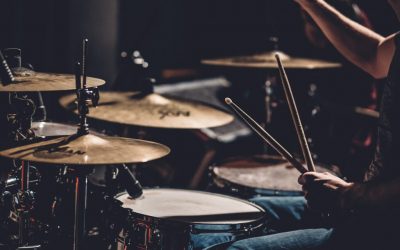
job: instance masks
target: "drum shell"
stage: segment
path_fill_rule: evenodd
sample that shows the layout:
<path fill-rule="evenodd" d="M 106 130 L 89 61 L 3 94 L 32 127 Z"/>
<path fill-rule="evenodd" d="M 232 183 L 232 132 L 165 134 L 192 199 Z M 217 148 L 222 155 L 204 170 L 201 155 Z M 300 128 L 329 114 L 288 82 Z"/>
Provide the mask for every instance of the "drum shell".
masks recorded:
<path fill-rule="evenodd" d="M 193 249 L 191 238 L 192 235 L 204 234 L 213 233 L 211 234 L 226 233 L 230 233 L 238 237 L 247 237 L 258 234 L 260 232 L 265 228 L 265 217 L 261 215 L 258 219 L 248 223 L 232 224 L 214 224 L 181 222 L 163 218 L 159 218 L 134 212 L 132 209 L 127 208 L 130 214 L 126 227 L 120 234 L 120 241 L 118 245 L 118 250 L 133 249 L 172 249 L 176 250 L 185 249 Z M 257 205 L 251 203 L 252 206 L 257 207 L 261 212 L 265 211 Z M 124 192 L 115 197 L 117 198 L 125 194 Z M 224 197 L 228 197 L 224 195 L 212 194 Z M 199 192 L 197 191 L 189 191 L 192 192 Z M 233 197 L 228 198 L 237 199 Z"/>

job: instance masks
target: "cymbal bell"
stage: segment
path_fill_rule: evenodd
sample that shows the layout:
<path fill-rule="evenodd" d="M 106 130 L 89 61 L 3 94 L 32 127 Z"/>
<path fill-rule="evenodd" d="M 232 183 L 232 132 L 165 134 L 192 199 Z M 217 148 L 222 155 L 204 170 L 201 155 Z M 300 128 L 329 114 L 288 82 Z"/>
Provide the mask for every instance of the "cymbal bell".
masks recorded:
<path fill-rule="evenodd" d="M 89 134 L 80 136 L 76 135 L 58 137 L 11 148 L 0 151 L 0 156 L 9 158 L 41 163 L 55 164 L 80 165 L 103 165 L 129 163 L 142 163 L 160 158 L 169 154 L 170 150 L 167 146 L 153 142 L 128 138 L 116 137 Z"/>
<path fill-rule="evenodd" d="M 126 125 L 131 125 L 158 128 L 187 129 L 196 129 L 221 126 L 231 122 L 234 119 L 232 115 L 198 102 L 165 97 L 155 93 L 143 96 L 140 95 L 136 92 L 101 92 L 100 101 L 97 108 L 92 108 L 87 116 L 92 118 Z M 61 98 L 59 101 L 62 106 L 77 113 L 75 102 L 77 96 L 73 95 L 68 95 Z"/>
<path fill-rule="evenodd" d="M 75 76 L 70 74 L 66 74 L 46 73 L 36 72 L 28 70 L 21 73 L 15 75 L 15 82 L 7 84 L 0 82 L 0 92 L 32 92 L 43 91 L 41 92 L 50 91 L 57 91 L 74 90 L 76 87 L 75 80 Z M 87 77 L 87 87 L 96 87 L 105 84 L 105 81 L 101 79 L 91 77 Z"/>
<path fill-rule="evenodd" d="M 321 60 L 305 58 L 301 58 L 291 57 L 284 53 L 279 51 L 273 51 L 264 53 L 251 55 L 247 56 L 229 57 L 225 58 L 209 59 L 202 60 L 201 63 L 205 65 L 222 67 L 229 68 L 239 68 L 262 69 L 279 69 L 275 58 L 275 54 L 278 53 L 279 54 L 286 69 L 301 69 L 305 70 L 324 69 L 333 69 L 342 67 L 340 63 Z"/>

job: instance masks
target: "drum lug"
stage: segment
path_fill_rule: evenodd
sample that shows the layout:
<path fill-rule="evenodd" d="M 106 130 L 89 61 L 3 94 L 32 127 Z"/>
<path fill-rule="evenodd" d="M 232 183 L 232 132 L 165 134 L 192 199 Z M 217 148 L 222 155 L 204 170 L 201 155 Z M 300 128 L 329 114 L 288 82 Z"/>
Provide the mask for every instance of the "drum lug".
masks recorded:
<path fill-rule="evenodd" d="M 153 246 L 157 246 L 157 247 L 161 246 L 162 239 L 160 230 L 158 229 L 154 229 L 152 233 L 151 239 L 151 243 Z"/>
<path fill-rule="evenodd" d="M 131 235 L 133 236 L 132 240 L 127 245 L 131 245 L 143 247 L 147 249 L 158 249 L 161 245 L 162 240 L 162 236 L 160 230 L 158 229 L 152 229 L 149 225 L 142 223 L 138 223 L 134 226 L 132 234 Z"/>

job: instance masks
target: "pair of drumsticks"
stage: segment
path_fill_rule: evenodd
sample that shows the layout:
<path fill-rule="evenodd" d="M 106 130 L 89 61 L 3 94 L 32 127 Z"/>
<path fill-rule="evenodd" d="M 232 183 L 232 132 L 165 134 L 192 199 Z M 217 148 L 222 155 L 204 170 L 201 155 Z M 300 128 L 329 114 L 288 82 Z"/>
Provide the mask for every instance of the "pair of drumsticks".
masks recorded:
<path fill-rule="evenodd" d="M 235 112 L 257 133 L 260 137 L 272 147 L 283 157 L 288 161 L 302 174 L 308 171 L 315 171 L 315 166 L 311 154 L 300 118 L 297 108 L 290 85 L 289 81 L 281 60 L 278 53 L 275 57 L 277 61 L 281 79 L 283 85 L 286 98 L 287 99 L 290 111 L 296 130 L 297 135 L 301 146 L 302 153 L 306 163 L 308 170 L 291 154 L 279 143 L 253 119 L 229 98 L 225 98 L 225 102 L 232 107 Z"/>

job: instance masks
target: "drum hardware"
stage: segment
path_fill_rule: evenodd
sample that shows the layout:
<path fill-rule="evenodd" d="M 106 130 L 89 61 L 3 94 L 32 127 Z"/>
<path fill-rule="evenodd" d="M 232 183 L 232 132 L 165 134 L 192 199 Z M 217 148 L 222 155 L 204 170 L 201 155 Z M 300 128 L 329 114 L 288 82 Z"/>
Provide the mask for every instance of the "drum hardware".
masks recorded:
<path fill-rule="evenodd" d="M 31 129 L 32 118 L 36 108 L 34 102 L 25 95 L 19 96 L 18 93 L 9 93 L 9 104 L 15 112 L 7 115 L 8 121 L 11 127 L 10 134 L 13 141 L 18 143 L 23 142 L 30 141 L 35 137 L 34 133 Z M 30 163 L 26 161 L 21 161 L 20 170 L 20 189 L 17 193 L 15 198 L 16 212 L 16 217 L 18 220 L 18 245 L 23 246 L 29 242 L 29 237 L 28 233 L 30 226 L 30 212 L 33 208 L 35 199 L 34 192 L 29 188 L 30 180 Z"/>
<path fill-rule="evenodd" d="M 8 48 L 4 49 L 4 56 L 7 62 L 11 65 L 13 74 L 17 76 L 25 75 L 29 75 L 33 73 L 34 69 L 32 65 L 30 64 L 25 64 L 23 68 L 22 65 L 22 50 L 19 48 Z M 38 105 L 35 111 L 36 118 L 37 117 L 41 117 L 37 120 L 41 121 L 45 121 L 47 118 L 47 114 L 43 99 L 41 92 L 37 91 L 37 97 Z"/>
<path fill-rule="evenodd" d="M 39 142 L 27 144 L 13 148 L 1 151 L 0 155 L 13 159 L 62 165 L 67 164 L 71 170 L 72 168 L 75 181 L 74 223 L 73 248 L 78 249 L 84 247 L 86 232 L 85 217 L 87 202 L 87 175 L 92 172 L 95 165 L 109 164 L 134 163 L 144 162 L 162 157 L 169 153 L 169 149 L 162 145 L 156 143 L 139 140 L 124 138 L 90 135 L 86 116 L 89 111 L 89 103 L 96 104 L 98 97 L 98 92 L 85 85 L 80 86 L 86 82 L 85 77 L 81 81 L 81 71 L 78 63 L 76 69 L 76 81 L 77 93 L 80 116 L 80 122 L 78 130 L 76 134 L 69 136 L 56 137 L 55 139 L 45 139 Z"/>
<path fill-rule="evenodd" d="M 5 58 L 4 57 L 2 52 L 0 50 L 0 65 L 1 63 L 0 72 L 0 80 L 1 78 L 4 84 L 9 84 L 16 80 L 15 79 L 13 74 Z"/>
<path fill-rule="evenodd" d="M 7 114 L 7 119 L 10 125 L 11 139 L 16 142 L 23 140 L 30 140 L 35 137 L 34 133 L 31 129 L 32 117 L 35 112 L 36 108 L 35 103 L 25 95 L 20 96 L 16 93 L 9 93 L 9 104 L 11 108 L 15 112 Z"/>
<path fill-rule="evenodd" d="M 123 231 L 119 238 L 119 244 L 118 249 L 191 249 L 194 247 L 191 239 L 198 235 L 210 233 L 231 233 L 237 236 L 248 236 L 263 229 L 264 227 L 264 211 L 258 206 L 246 201 L 227 196 L 204 192 L 175 189 L 161 189 L 143 189 L 143 198 L 136 200 L 130 199 L 128 194 L 124 193 L 119 194 L 115 198 L 122 202 L 122 207 L 129 211 L 129 219 L 126 223 Z"/>
<path fill-rule="evenodd" d="M 142 196 L 143 192 L 143 189 L 141 185 L 134 175 L 130 170 L 125 164 L 123 164 L 119 166 L 118 165 L 119 173 L 117 177 L 119 181 L 122 185 L 125 188 L 132 199 L 136 199 Z"/>
<path fill-rule="evenodd" d="M 75 66 L 76 93 L 77 97 L 77 103 L 80 121 L 77 136 L 89 135 L 89 126 L 87 123 L 87 115 L 90 111 L 88 105 L 90 101 L 95 108 L 97 106 L 99 98 L 99 93 L 96 87 L 89 89 L 87 86 L 87 75 L 86 77 L 88 39 L 83 39 L 82 67 L 78 61 Z M 73 245 L 73 249 L 76 250 L 84 248 L 86 232 L 86 228 L 85 221 L 86 223 L 87 195 L 87 175 L 94 171 L 91 167 L 84 169 L 77 169 L 77 173 L 75 179 L 75 189 L 74 212 L 74 224 Z M 81 75 L 82 77 L 82 83 L 81 80 Z"/>

